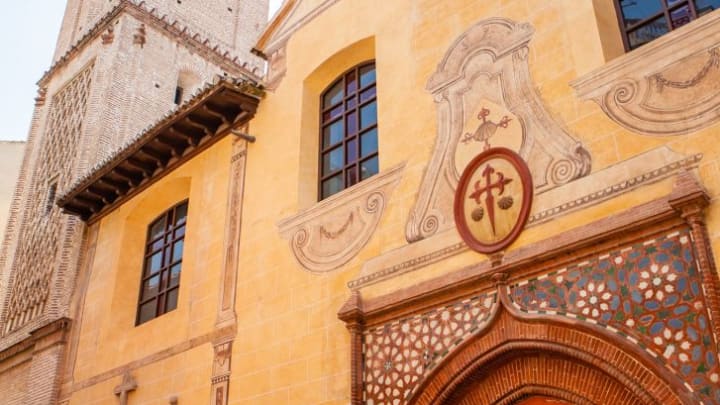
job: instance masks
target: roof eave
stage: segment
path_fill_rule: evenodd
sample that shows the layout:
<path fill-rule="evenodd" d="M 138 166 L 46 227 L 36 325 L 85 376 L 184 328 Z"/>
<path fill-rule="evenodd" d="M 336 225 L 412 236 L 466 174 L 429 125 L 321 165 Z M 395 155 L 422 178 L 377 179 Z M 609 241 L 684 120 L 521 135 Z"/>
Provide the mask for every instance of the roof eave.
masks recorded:
<path fill-rule="evenodd" d="M 208 87 L 174 112 L 166 116 L 153 126 L 142 133 L 87 174 L 58 199 L 57 203 L 65 213 L 78 216 L 89 223 L 94 223 L 192 158 L 216 143 L 232 130 L 250 121 L 254 115 L 263 93 L 262 89 L 256 84 L 247 82 L 236 82 L 222 79 L 217 83 Z"/>

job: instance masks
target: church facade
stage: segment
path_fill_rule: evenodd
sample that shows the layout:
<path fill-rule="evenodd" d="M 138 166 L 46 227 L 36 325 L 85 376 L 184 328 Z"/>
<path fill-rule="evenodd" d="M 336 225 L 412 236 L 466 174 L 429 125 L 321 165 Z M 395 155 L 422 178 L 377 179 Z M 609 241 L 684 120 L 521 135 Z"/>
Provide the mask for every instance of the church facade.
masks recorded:
<path fill-rule="evenodd" d="M 720 65 L 717 0 L 635 2 L 612 0 L 535 2 L 528 0 L 465 1 L 286 0 L 266 26 L 267 2 L 242 0 L 201 6 L 191 1 L 69 1 L 68 5 L 54 64 L 41 80 L 31 133 L 0 258 L 0 391 L 8 404 L 546 404 L 720 404 L 720 286 L 715 261 L 718 244 L 719 151 L 717 146 Z"/>

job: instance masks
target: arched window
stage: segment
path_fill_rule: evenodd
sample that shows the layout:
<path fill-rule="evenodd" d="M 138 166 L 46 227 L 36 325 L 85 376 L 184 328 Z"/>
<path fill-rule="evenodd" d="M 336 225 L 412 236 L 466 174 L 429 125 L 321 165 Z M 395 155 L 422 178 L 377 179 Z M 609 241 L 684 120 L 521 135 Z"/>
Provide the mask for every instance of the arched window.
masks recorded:
<path fill-rule="evenodd" d="M 379 167 L 375 62 L 366 62 L 347 71 L 325 90 L 321 96 L 319 173 L 319 200 L 324 199 L 378 173 Z"/>
<path fill-rule="evenodd" d="M 146 242 L 145 257 L 141 282 L 136 326 L 175 309 L 177 305 L 186 225 L 188 202 L 184 201 L 165 212 L 149 226 Z"/>
<path fill-rule="evenodd" d="M 691 21 L 720 7 L 720 0 L 615 0 L 615 4 L 626 50 L 632 50 L 665 34 Z"/>

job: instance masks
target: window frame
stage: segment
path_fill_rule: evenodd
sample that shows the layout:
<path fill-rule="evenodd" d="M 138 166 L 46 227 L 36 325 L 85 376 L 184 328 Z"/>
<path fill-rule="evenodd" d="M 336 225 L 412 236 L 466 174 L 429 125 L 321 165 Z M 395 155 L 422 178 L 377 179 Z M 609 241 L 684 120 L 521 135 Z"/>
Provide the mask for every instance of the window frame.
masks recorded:
<path fill-rule="evenodd" d="M 176 309 L 178 302 L 184 252 L 185 238 L 187 231 L 187 221 L 189 214 L 189 198 L 177 203 L 152 220 L 147 227 L 146 235 L 143 252 L 143 263 L 140 274 L 140 281 L 135 321 L 135 326 L 139 326 L 148 322 Z M 155 277 L 159 277 L 159 283 L 156 293 L 144 297 L 144 287 L 145 283 Z M 156 301 L 154 315 L 142 321 L 141 317 L 143 305 Z M 161 253 L 160 260 L 160 269 L 156 272 L 148 271 L 150 259 L 158 253 Z M 161 236 L 153 238 L 152 233 L 153 226 L 163 219 L 166 221 Z M 173 309 L 167 309 L 167 302 L 168 296 L 172 291 L 177 291 Z M 176 285 L 170 285 L 172 269 L 180 264 Z M 183 249 L 179 259 L 174 257 L 174 245 L 181 240 Z M 185 218 L 181 223 L 176 224 L 178 210 L 185 205 Z M 162 241 L 162 245 L 157 248 L 152 248 L 156 243 Z M 184 229 L 181 235 L 176 235 L 180 227 Z M 166 251 L 169 258 L 166 265 Z"/>
<path fill-rule="evenodd" d="M 318 185 L 317 200 L 321 201 L 347 189 L 378 173 L 379 169 L 379 128 L 377 112 L 378 105 L 377 88 L 377 70 L 376 61 L 372 59 L 361 62 L 344 71 L 321 92 L 319 99 L 318 118 L 319 122 L 318 167 L 317 181 Z M 325 173 L 323 168 L 324 156 L 339 148 L 342 148 L 343 162 L 341 169 Z M 342 122 L 343 136 L 341 141 L 324 146 L 324 130 L 337 122 Z M 337 192 L 324 197 L 323 193 L 323 182 L 340 174 L 342 178 L 343 187 Z M 361 147 L 362 135 L 372 132 L 376 131 L 376 141 L 377 145 L 375 151 L 363 156 Z M 361 128 L 361 109 L 375 102 L 375 122 L 365 128 Z M 341 82 L 343 94 L 342 100 L 325 108 L 325 96 Z M 376 77 L 373 82 L 360 88 L 360 70 L 372 65 Z M 361 165 L 377 157 L 378 171 L 364 179 L 361 178 Z M 351 73 L 355 73 L 356 87 L 352 94 L 347 94 L 347 78 Z M 356 131 L 351 135 L 348 130 L 347 119 L 354 112 L 355 116 Z M 356 157 L 352 161 L 348 159 L 348 143 L 355 141 Z M 374 94 L 366 100 L 361 102 L 360 95 L 371 88 L 375 89 Z M 343 107 L 338 116 L 331 116 L 326 120 L 323 116 L 339 107 Z M 351 171 L 355 171 L 355 181 L 352 185 L 348 185 L 348 175 Z M 347 102 L 354 99 L 354 106 L 348 109 Z"/>
<path fill-rule="evenodd" d="M 667 0 L 660 0 L 661 6 L 660 11 L 645 18 L 628 27 L 625 26 L 625 19 L 621 3 L 622 0 L 612 0 L 614 4 L 620 32 L 625 51 L 628 52 L 641 47 L 654 39 L 631 49 L 629 37 L 630 33 L 641 28 L 643 26 L 660 17 L 664 18 L 665 25 L 668 31 L 665 35 L 680 27 L 673 27 L 672 20 L 670 14 L 673 11 L 687 5 L 690 11 L 690 23 L 698 18 L 697 12 L 695 4 L 695 0 L 681 0 L 676 4 L 668 7 Z"/>

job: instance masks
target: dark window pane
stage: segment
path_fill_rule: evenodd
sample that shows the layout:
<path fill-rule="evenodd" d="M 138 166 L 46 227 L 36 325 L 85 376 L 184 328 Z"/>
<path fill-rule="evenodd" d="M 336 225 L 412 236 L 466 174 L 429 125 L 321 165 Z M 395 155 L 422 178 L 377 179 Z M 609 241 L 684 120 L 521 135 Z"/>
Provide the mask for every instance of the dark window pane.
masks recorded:
<path fill-rule="evenodd" d="M 344 165 L 343 156 L 343 148 L 340 146 L 327 153 L 323 154 L 323 169 L 322 174 L 325 175 L 341 169 Z"/>
<path fill-rule="evenodd" d="M 370 126 L 375 124 L 377 121 L 377 112 L 376 101 L 366 105 L 362 107 L 360 111 L 361 129 L 364 129 Z"/>
<path fill-rule="evenodd" d="M 347 187 L 349 187 L 357 183 L 358 181 L 357 171 L 356 166 L 354 166 L 348 170 L 346 174 L 346 183 Z"/>
<path fill-rule="evenodd" d="M 355 71 L 354 70 L 352 71 L 346 75 L 346 94 L 350 94 L 354 93 L 357 89 L 357 83 L 355 75 Z"/>
<path fill-rule="evenodd" d="M 355 108 L 357 104 L 356 99 L 357 98 L 353 97 L 352 98 L 346 101 L 346 109 L 349 110 Z"/>
<path fill-rule="evenodd" d="M 631 50 L 632 49 L 636 48 L 646 43 L 663 35 L 669 31 L 663 15 L 654 20 L 627 34 Z"/>
<path fill-rule="evenodd" d="M 379 169 L 378 161 L 378 157 L 376 156 L 361 163 L 361 180 L 364 180 L 378 173 Z"/>
<path fill-rule="evenodd" d="M 170 291 L 169 291 L 166 296 L 166 301 L 165 312 L 168 312 L 177 308 L 178 295 L 179 289 L 175 289 Z"/>
<path fill-rule="evenodd" d="M 378 143 L 377 128 L 374 128 L 366 132 L 361 135 L 361 157 L 364 157 L 376 152 L 377 152 L 378 148 Z"/>
<path fill-rule="evenodd" d="M 376 96 L 376 87 L 374 86 L 364 91 L 360 94 L 360 103 L 370 100 Z"/>
<path fill-rule="evenodd" d="M 173 246 L 173 251 L 172 262 L 176 262 L 182 259 L 184 244 L 184 240 L 180 240 L 176 242 L 175 242 Z"/>
<path fill-rule="evenodd" d="M 162 251 L 161 251 L 154 254 L 148 259 L 146 267 L 146 275 L 157 273 L 161 269 L 162 265 Z"/>
<path fill-rule="evenodd" d="M 160 275 L 156 275 L 145 281 L 143 285 L 142 299 L 146 299 L 150 297 L 155 296 L 158 294 L 160 283 Z"/>
<path fill-rule="evenodd" d="M 188 204 L 184 202 L 167 211 L 162 218 L 149 226 L 148 232 L 151 236 L 154 232 L 159 235 L 154 239 L 149 235 L 145 250 L 151 253 L 145 258 L 143 279 L 140 288 L 140 297 L 137 316 L 138 325 L 161 315 L 177 306 L 177 297 L 182 265 L 182 257 L 184 249 L 184 236 L 186 232 L 186 223 Z"/>
<path fill-rule="evenodd" d="M 360 87 L 363 88 L 375 82 L 376 81 L 375 64 L 360 68 Z"/>
<path fill-rule="evenodd" d="M 329 179 L 322 182 L 322 198 L 328 197 L 340 191 L 344 188 L 342 174 L 339 174 Z"/>
<path fill-rule="evenodd" d="M 327 122 L 341 115 L 344 110 L 342 104 L 337 107 L 331 110 L 324 113 L 323 116 L 323 122 Z"/>
<path fill-rule="evenodd" d="M 355 138 L 347 142 L 346 147 L 347 147 L 346 154 L 346 163 L 348 163 L 355 162 L 358 158 L 358 143 L 357 138 Z"/>
<path fill-rule="evenodd" d="M 142 305 L 141 306 L 139 312 L 138 320 L 138 324 L 141 324 L 149 320 L 154 318 L 156 315 L 156 300 L 154 299 Z"/>
<path fill-rule="evenodd" d="M 648 18 L 662 11 L 662 5 L 660 0 L 620 0 L 620 4 L 626 28 L 632 26 L 643 20 Z"/>
<path fill-rule="evenodd" d="M 341 142 L 344 136 L 343 125 L 343 120 L 339 120 L 325 127 L 323 131 L 323 148 L 327 148 L 328 146 Z"/>
<path fill-rule="evenodd" d="M 163 235 L 164 229 L 165 231 L 166 219 L 164 214 L 163 217 L 151 225 L 150 232 L 150 239 L 155 239 Z"/>
<path fill-rule="evenodd" d="M 164 249 L 164 253 L 163 262 L 164 262 L 163 267 L 167 267 L 171 262 L 171 247 L 169 246 Z"/>
<path fill-rule="evenodd" d="M 698 16 L 700 16 L 708 13 L 719 8 L 720 6 L 720 0 L 695 0 L 696 10 Z"/>
<path fill-rule="evenodd" d="M 175 265 L 171 268 L 170 279 L 169 287 L 174 287 L 178 285 L 179 285 L 181 270 L 182 264 L 180 263 Z"/>
<path fill-rule="evenodd" d="M 342 80 L 340 80 L 329 90 L 328 90 L 324 96 L 323 109 L 328 108 L 335 104 L 339 103 L 344 98 L 343 85 Z"/>
<path fill-rule="evenodd" d="M 690 22 L 691 18 L 691 12 L 689 7 L 690 6 L 686 5 L 674 10 L 670 11 L 670 15 L 672 23 L 672 28 L 674 29 L 686 24 Z"/>
<path fill-rule="evenodd" d="M 160 238 L 153 242 L 151 244 L 149 248 L 148 253 L 154 252 L 155 251 L 161 249 L 165 242 L 164 243 L 164 238 Z"/>
<path fill-rule="evenodd" d="M 353 113 L 348 114 L 346 118 L 347 132 L 348 135 L 352 135 L 356 133 L 358 129 L 357 126 L 357 113 L 355 112 L 351 112 Z"/>
<path fill-rule="evenodd" d="M 188 203 L 183 203 L 185 204 L 182 204 L 176 208 L 175 218 L 175 225 L 178 225 L 184 223 L 186 219 L 187 215 Z"/>

